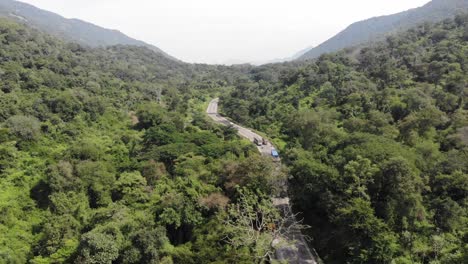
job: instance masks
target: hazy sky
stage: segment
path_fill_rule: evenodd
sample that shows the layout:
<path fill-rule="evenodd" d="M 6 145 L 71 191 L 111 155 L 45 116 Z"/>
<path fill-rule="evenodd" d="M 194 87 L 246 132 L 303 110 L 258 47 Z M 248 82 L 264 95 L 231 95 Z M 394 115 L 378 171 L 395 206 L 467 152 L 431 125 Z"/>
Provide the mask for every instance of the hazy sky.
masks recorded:
<path fill-rule="evenodd" d="M 307 47 L 317 45 L 331 37 L 353 22 L 375 16 L 391 14 L 424 5 L 430 0 L 228 0 L 63 0 L 20 0 L 59 14 L 68 18 L 78 18 L 108 28 L 117 29 L 130 36 L 155 45 L 172 55 L 186 62 L 228 63 L 268 61 L 272 59 L 288 57 Z"/>

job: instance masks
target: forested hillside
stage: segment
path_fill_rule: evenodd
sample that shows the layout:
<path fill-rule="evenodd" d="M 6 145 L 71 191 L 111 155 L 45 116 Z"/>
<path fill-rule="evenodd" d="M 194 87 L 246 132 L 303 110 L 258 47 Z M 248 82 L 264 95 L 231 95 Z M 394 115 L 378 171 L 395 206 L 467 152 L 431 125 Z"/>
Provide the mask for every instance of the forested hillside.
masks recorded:
<path fill-rule="evenodd" d="M 232 67 L 185 64 L 149 48 L 123 45 L 95 48 L 67 42 L 7 19 L 0 19 L 0 263 L 265 263 L 273 254 L 275 240 L 283 223 L 270 199 L 289 175 L 289 191 L 297 212 L 302 212 L 314 247 L 326 263 L 468 263 L 468 14 L 435 24 L 426 23 L 351 54 L 344 51 L 323 55 L 316 60 L 254 67 L 248 65 Z M 288 169 L 280 169 L 267 158 L 262 158 L 252 144 L 237 137 L 235 128 L 216 126 L 203 115 L 208 100 L 219 95 L 223 113 L 235 120 L 270 135 Z"/>
<path fill-rule="evenodd" d="M 298 60 L 312 59 L 316 58 L 325 53 L 336 52 L 345 48 L 349 48 L 360 45 L 381 40 L 389 34 L 408 29 L 421 23 L 430 22 L 438 22 L 448 18 L 451 18 L 459 13 L 468 11 L 468 0 L 432 0 L 424 6 L 395 14 L 384 16 L 376 17 L 354 23 L 339 33 L 323 43 L 302 54 Z M 365 8 L 365 6 L 358 6 L 355 8 Z"/>
<path fill-rule="evenodd" d="M 270 198 L 283 174 L 274 168 L 270 160 L 261 157 L 250 143 L 239 139 L 232 128 L 216 126 L 206 120 L 203 114 L 204 102 L 242 73 L 243 69 L 178 63 L 146 48 L 119 46 L 97 49 L 86 48 L 76 44 L 67 44 L 47 35 L 7 20 L 0 21 L 0 263 L 230 263 L 260 263 L 272 254 L 272 241 L 276 223 L 280 223 L 278 211 L 272 206 Z M 251 225 L 251 218 L 262 219 L 262 228 Z"/>
<path fill-rule="evenodd" d="M 281 148 L 282 158 L 290 170 L 290 192 L 297 210 L 303 213 L 306 223 L 311 226 L 309 233 L 313 239 L 311 243 L 326 263 L 468 263 L 468 75 L 468 16 L 461 15 L 437 24 L 425 24 L 400 34 L 389 37 L 384 41 L 363 49 L 357 56 L 349 56 L 344 52 L 322 55 L 317 61 L 303 64 L 278 64 L 254 68 L 248 76 L 238 79 L 233 90 L 221 99 L 222 111 L 236 120 L 273 136 L 273 141 Z"/>
<path fill-rule="evenodd" d="M 26 3 L 13 0 L 0 0 L 0 16 L 9 18 L 36 28 L 67 41 L 73 42 L 91 47 L 103 47 L 115 45 L 132 45 L 146 47 L 169 58 L 174 59 L 156 46 L 148 44 L 142 41 L 131 38 L 116 30 L 112 30 L 100 27 L 90 23 L 77 19 L 68 19 L 54 13 L 40 9 Z"/>

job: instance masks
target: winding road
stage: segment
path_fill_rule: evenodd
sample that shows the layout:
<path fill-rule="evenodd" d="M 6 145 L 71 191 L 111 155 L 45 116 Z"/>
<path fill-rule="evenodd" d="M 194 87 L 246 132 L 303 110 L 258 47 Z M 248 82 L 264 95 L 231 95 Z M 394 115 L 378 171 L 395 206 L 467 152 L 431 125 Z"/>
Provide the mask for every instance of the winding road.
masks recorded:
<path fill-rule="evenodd" d="M 299 229 L 293 228 L 287 236 L 287 240 L 286 246 L 283 246 L 277 249 L 275 253 L 277 260 L 286 262 L 290 264 L 317 264 L 316 258 L 309 248 L 303 235 Z M 218 106 L 219 98 L 211 100 L 206 111 L 209 117 L 219 124 L 228 126 L 230 125 L 235 128 L 240 136 L 245 138 L 252 142 L 255 140 L 253 138 L 262 139 L 262 137 L 251 130 L 238 125 L 221 116 L 218 112 Z M 288 197 L 282 198 L 274 198 L 273 203 L 279 208 L 286 211 L 292 212 Z M 257 146 L 258 150 L 263 155 L 271 156 L 271 150 L 276 148 L 268 141 L 267 145 Z"/>

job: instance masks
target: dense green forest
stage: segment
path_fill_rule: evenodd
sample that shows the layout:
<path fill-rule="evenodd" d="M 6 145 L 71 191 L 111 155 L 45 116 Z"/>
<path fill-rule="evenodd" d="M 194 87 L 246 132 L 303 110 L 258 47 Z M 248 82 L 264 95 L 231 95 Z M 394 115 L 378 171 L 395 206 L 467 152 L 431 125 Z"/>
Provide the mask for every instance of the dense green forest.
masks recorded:
<path fill-rule="evenodd" d="M 272 136 L 290 170 L 290 193 L 297 211 L 302 212 L 306 223 L 312 227 L 307 231 L 313 240 L 311 243 L 326 263 L 468 263 L 468 31 L 468 16 L 460 15 L 437 24 L 423 24 L 404 33 L 390 36 L 385 41 L 357 50 L 350 50 L 324 55 L 314 61 L 300 65 L 290 64 L 267 65 L 252 69 L 246 76 L 236 80 L 234 89 L 221 98 L 223 112 L 237 121 Z"/>
<path fill-rule="evenodd" d="M 231 67 L 181 63 L 144 47 L 122 46 L 90 48 L 62 41 L 43 33 L 8 20 L 0 21 L 0 263 L 266 263 L 274 252 L 273 241 L 283 218 L 270 201 L 289 174 L 289 191 L 297 212 L 302 212 L 312 244 L 326 263 L 468 263 L 468 15 L 460 15 L 437 24 L 424 24 L 368 47 L 324 55 L 316 60 L 253 67 L 248 65 Z M 204 111 L 208 101 L 219 94 L 223 113 L 235 120 L 269 135 L 280 151 L 285 168 L 281 171 L 267 158 L 262 158 L 251 143 L 238 137 L 235 129 L 216 125 L 206 119 Z"/>
<path fill-rule="evenodd" d="M 144 48 L 126 46 L 92 49 L 75 44 L 67 44 L 45 34 L 7 20 L 0 21 L 0 263 L 260 263 L 272 254 L 272 230 L 252 228 L 250 217 L 260 217 L 271 228 L 280 221 L 280 215 L 270 201 L 278 181 L 285 176 L 273 166 L 271 161 L 260 156 L 250 142 L 237 138 L 235 129 L 217 126 L 206 120 L 204 109 L 207 99 L 229 85 L 248 68 L 183 64 Z"/>

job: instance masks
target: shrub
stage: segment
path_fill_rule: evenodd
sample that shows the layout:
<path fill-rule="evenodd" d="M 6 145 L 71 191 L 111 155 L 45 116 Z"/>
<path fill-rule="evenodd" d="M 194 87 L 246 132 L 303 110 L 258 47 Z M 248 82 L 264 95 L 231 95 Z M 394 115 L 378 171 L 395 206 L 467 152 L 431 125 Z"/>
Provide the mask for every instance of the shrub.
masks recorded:
<path fill-rule="evenodd" d="M 16 115 L 9 118 L 6 123 L 11 133 L 25 140 L 32 140 L 36 139 L 39 135 L 40 131 L 40 122 L 36 118 L 28 116 Z"/>

